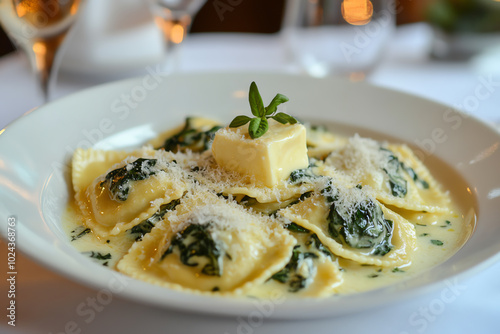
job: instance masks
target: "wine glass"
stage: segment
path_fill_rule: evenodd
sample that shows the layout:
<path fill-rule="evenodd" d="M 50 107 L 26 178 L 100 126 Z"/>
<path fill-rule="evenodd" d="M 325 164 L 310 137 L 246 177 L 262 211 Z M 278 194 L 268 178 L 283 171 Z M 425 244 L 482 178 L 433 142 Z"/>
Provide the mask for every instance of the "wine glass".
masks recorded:
<path fill-rule="evenodd" d="M 29 60 L 45 102 L 49 101 L 49 94 L 53 79 L 56 74 L 60 57 L 60 47 L 74 22 L 81 5 L 81 0 L 0 0 L 0 23 L 13 43 L 27 54 Z"/>
<path fill-rule="evenodd" d="M 179 46 L 185 39 L 192 22 L 192 18 L 196 14 L 207 0 L 149 0 L 150 8 L 156 24 L 161 32 L 163 36 L 165 51 L 164 69 L 166 73 L 172 72 L 179 64 Z"/>
<path fill-rule="evenodd" d="M 321 77 L 332 75 L 346 76 L 353 81 L 365 80 L 381 61 L 395 29 L 395 16 L 396 10 L 394 1 L 390 0 L 325 0 L 317 1 L 287 0 L 286 12 L 283 29 L 285 39 L 292 56 L 301 69 L 312 76 Z"/>

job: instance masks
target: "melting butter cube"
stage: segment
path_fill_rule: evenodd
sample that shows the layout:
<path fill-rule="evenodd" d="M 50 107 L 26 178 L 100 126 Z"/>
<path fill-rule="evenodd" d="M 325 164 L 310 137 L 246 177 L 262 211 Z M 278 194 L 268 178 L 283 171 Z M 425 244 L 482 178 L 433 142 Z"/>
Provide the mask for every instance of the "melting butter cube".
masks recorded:
<path fill-rule="evenodd" d="M 218 131 L 215 136 L 212 146 L 212 151 L 217 164 L 227 170 L 246 176 L 254 177 L 257 182 L 262 182 L 265 186 L 272 187 L 282 181 L 287 179 L 294 170 L 308 167 L 308 160 L 306 140 L 306 128 L 301 124 L 282 124 L 269 118 L 269 130 L 261 137 L 253 140 L 248 133 L 248 124 L 237 128 L 231 128 L 227 127 Z"/>

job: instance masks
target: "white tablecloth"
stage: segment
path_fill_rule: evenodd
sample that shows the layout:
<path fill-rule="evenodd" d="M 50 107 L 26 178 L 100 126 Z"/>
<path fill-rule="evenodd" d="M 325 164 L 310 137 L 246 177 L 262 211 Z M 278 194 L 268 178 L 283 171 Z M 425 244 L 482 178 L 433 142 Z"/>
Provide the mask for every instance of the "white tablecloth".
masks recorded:
<path fill-rule="evenodd" d="M 451 282 L 455 287 L 453 301 L 443 299 L 442 294 L 449 286 L 450 282 L 441 284 L 441 288 L 431 293 L 424 293 L 419 297 L 382 308 L 342 317 L 309 321 L 281 321 L 267 320 L 259 326 L 248 327 L 241 318 L 223 318 L 164 310 L 117 298 L 107 305 L 96 307 L 92 322 L 76 313 L 79 304 L 91 302 L 96 296 L 96 291 L 80 285 L 39 266 L 28 258 L 18 255 L 18 269 L 16 302 L 18 306 L 16 328 L 9 326 L 3 313 L 0 328 L 1 333 L 219 333 L 324 333 L 328 332 L 369 333 L 499 333 L 500 299 L 500 262 L 470 278 Z M 469 62 L 441 62 L 429 60 L 422 39 L 410 38 L 416 29 L 403 29 L 392 42 L 389 56 L 369 80 L 375 84 L 385 86 L 430 98 L 468 111 L 486 121 L 500 122 L 500 74 L 473 67 Z M 199 34 L 188 40 L 183 51 L 181 71 L 198 71 L 215 70 L 297 71 L 284 50 L 279 35 Z M 0 58 L 0 129 L 41 103 L 23 57 L 17 53 Z M 66 72 L 60 74 L 54 96 L 62 96 L 111 79 L 144 73 L 144 66 L 133 71 L 93 73 L 91 68 L 86 76 Z M 6 244 L 0 242 L 2 264 L 6 262 Z M 6 298 L 7 282 L 2 278 L 1 298 Z M 478 96 L 478 90 L 490 92 L 487 97 Z"/>

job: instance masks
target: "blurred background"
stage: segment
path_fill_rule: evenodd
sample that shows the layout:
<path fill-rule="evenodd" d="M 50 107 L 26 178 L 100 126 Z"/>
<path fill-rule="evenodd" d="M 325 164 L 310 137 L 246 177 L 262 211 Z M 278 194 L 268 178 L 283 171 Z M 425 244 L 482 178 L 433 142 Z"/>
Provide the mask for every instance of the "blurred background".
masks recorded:
<path fill-rule="evenodd" d="M 397 25 L 426 21 L 447 32 L 473 32 L 486 33 L 500 30 L 500 2 L 495 0 L 398 0 L 397 3 L 404 9 L 397 14 Z M 206 32 L 241 32 L 264 33 L 277 33 L 280 29 L 286 0 L 261 0 L 243 1 L 222 20 L 217 19 L 215 8 L 219 0 L 208 0 L 196 16 L 191 29 L 191 33 Z M 0 26 L 0 56 L 13 52 L 14 48 Z"/>
<path fill-rule="evenodd" d="M 167 27 L 158 23 L 158 13 L 151 12 L 148 4 L 161 2 L 171 4 L 181 2 L 170 0 L 86 0 L 81 15 L 63 45 L 57 75 L 53 75 L 52 99 L 101 83 L 139 75 L 153 65 L 169 63 L 166 59 L 176 59 L 175 68 L 184 71 L 264 71 L 308 74 L 317 77 L 332 75 L 342 75 L 353 81 L 368 81 L 377 85 L 404 91 L 439 101 L 500 123 L 500 113 L 496 111 L 500 98 L 500 90 L 496 90 L 489 98 L 476 105 L 463 103 L 484 80 L 494 82 L 500 73 L 500 0 L 374 0 L 365 2 L 375 5 L 373 20 L 357 25 L 349 25 L 340 4 L 358 2 L 353 0 L 183 0 L 204 5 L 196 8 L 188 36 L 183 35 L 186 29 L 182 29 L 180 41 L 172 42 L 167 46 L 164 42 L 175 36 L 166 37 Z M 9 101 L 9 118 L 2 115 L 4 123 L 14 119 L 17 114 L 37 106 L 50 99 L 40 97 L 25 54 L 17 52 L 0 25 L 0 91 Z M 0 0 L 0 4 L 21 3 L 31 3 L 27 0 Z M 389 20 L 384 23 L 383 13 L 391 12 Z M 19 99 L 21 89 L 29 99 Z M 345 35 L 343 29 L 349 29 L 350 35 Z M 295 4 L 298 9 L 290 15 Z M 310 8 L 321 8 L 316 13 Z M 182 48 L 171 47 L 182 43 Z M 174 55 L 168 50 L 178 50 Z"/>

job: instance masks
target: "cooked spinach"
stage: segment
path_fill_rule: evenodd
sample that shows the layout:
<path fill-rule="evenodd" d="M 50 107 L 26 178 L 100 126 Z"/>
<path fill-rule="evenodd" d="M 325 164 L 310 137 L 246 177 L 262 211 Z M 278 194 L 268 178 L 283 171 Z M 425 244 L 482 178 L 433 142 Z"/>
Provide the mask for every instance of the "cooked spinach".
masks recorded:
<path fill-rule="evenodd" d="M 291 222 L 291 223 L 286 224 L 283 226 L 289 230 L 289 231 L 302 234 L 304 233 L 308 233 L 310 234 L 305 244 L 307 246 L 312 246 L 314 247 L 325 255 L 333 259 L 335 257 L 334 256 L 328 248 L 321 242 L 316 234 L 311 232 L 311 231 L 295 223 Z"/>
<path fill-rule="evenodd" d="M 168 151 L 176 152 L 185 149 L 189 149 L 195 152 L 199 152 L 207 150 L 211 148 L 211 145 L 215 135 L 215 132 L 222 128 L 221 126 L 215 126 L 210 129 L 206 131 L 202 131 L 192 126 L 192 119 L 188 117 L 186 119 L 184 128 L 178 133 L 166 139 L 164 145 L 158 149 L 162 148 Z"/>
<path fill-rule="evenodd" d="M 295 223 L 291 222 L 284 225 L 285 228 L 292 232 L 299 233 L 309 233 L 310 231 L 308 229 L 304 228 L 301 226 Z"/>
<path fill-rule="evenodd" d="M 308 286 L 310 282 L 309 277 L 305 277 L 302 273 L 298 273 L 300 266 L 304 265 L 308 265 L 308 272 L 312 272 L 312 261 L 306 259 L 315 258 L 319 257 L 315 254 L 310 252 L 302 252 L 299 250 L 300 246 L 295 246 L 290 259 L 286 266 L 281 270 L 275 274 L 270 278 L 284 284 L 289 284 L 289 292 L 296 292 Z M 305 264 L 304 261 L 308 261 Z"/>
<path fill-rule="evenodd" d="M 335 200 L 331 205 L 327 217 L 329 235 L 338 242 L 354 248 L 368 248 L 372 249 L 370 254 L 383 256 L 389 252 L 393 247 L 391 241 L 393 230 L 393 222 L 384 218 L 382 210 L 376 203 L 368 199 L 359 204 L 357 208 L 350 216 L 346 217 L 342 216 L 337 209 Z"/>
<path fill-rule="evenodd" d="M 89 251 L 91 252 L 86 252 L 82 253 L 87 255 L 91 258 L 93 258 L 97 260 L 101 260 L 102 261 L 111 259 L 111 257 L 112 257 L 110 253 L 104 254 L 103 254 L 99 252 Z M 102 264 L 104 266 L 108 266 L 108 261 L 107 261 Z"/>
<path fill-rule="evenodd" d="M 446 228 L 451 226 L 451 222 L 448 220 L 446 220 L 444 225 L 442 225 L 439 227 Z"/>
<path fill-rule="evenodd" d="M 71 232 L 72 236 L 71 237 L 71 242 L 72 242 L 78 239 L 91 232 L 91 229 L 89 228 L 85 228 L 85 226 L 80 226 L 72 231 Z"/>
<path fill-rule="evenodd" d="M 133 181 L 138 181 L 146 179 L 151 176 L 156 174 L 156 171 L 153 167 L 157 164 L 157 159 L 151 159 L 139 158 L 133 162 L 110 172 L 106 175 L 105 180 L 100 183 L 101 188 L 107 185 L 113 200 L 126 201 L 128 197 L 130 189 L 130 183 Z"/>
<path fill-rule="evenodd" d="M 408 166 L 406 166 L 402 161 L 400 164 L 403 170 L 407 172 L 411 179 L 413 179 L 416 184 L 420 184 L 421 187 L 425 189 L 429 189 L 430 186 L 429 186 L 428 182 L 420 178 L 414 170 L 414 169 Z"/>
<path fill-rule="evenodd" d="M 438 246 L 442 246 L 444 243 L 442 241 L 434 239 L 430 240 L 432 244 Z"/>
<path fill-rule="evenodd" d="M 160 206 L 159 210 L 154 213 L 151 217 L 143 221 L 129 230 L 131 234 L 138 234 L 135 240 L 137 241 L 142 239 L 143 236 L 151 231 L 154 226 L 161 220 L 162 220 L 165 214 L 169 211 L 175 210 L 176 206 L 180 204 L 180 199 L 176 199 L 167 204 L 164 204 Z"/>
<path fill-rule="evenodd" d="M 398 158 L 394 155 L 392 151 L 384 148 L 381 148 L 382 151 L 387 152 L 387 159 L 388 159 L 386 168 L 382 168 L 387 175 L 389 179 L 389 183 L 391 190 L 393 196 L 402 198 L 406 196 L 407 192 L 407 181 L 403 177 L 401 173 L 401 165 Z"/>
<path fill-rule="evenodd" d="M 325 255 L 333 259 L 335 258 L 332 252 L 321 242 L 316 234 L 311 234 L 309 237 L 308 242 L 307 240 L 306 245 L 311 245 L 313 246 Z"/>
<path fill-rule="evenodd" d="M 195 261 L 194 257 L 205 257 L 209 262 L 202 268 L 201 273 L 211 276 L 221 276 L 223 271 L 223 265 L 222 258 L 223 252 L 214 240 L 210 232 L 212 222 L 208 223 L 203 225 L 193 223 L 187 226 L 182 232 L 178 233 L 172 241 L 169 247 L 162 256 L 162 260 L 167 256 L 172 253 L 175 247 L 178 248 L 181 262 L 185 265 L 190 266 L 197 266 L 199 263 Z"/>
<path fill-rule="evenodd" d="M 321 195 L 325 197 L 325 199 L 329 204 L 338 200 L 338 192 L 337 188 L 333 185 L 333 183 L 331 179 L 329 179 L 326 185 L 321 191 Z"/>
<path fill-rule="evenodd" d="M 313 168 L 317 166 L 315 165 L 317 164 L 311 163 L 307 168 L 299 169 L 292 171 L 289 178 L 289 183 L 293 184 L 297 184 L 310 183 L 319 178 L 323 176 L 318 175 L 314 173 Z"/>

